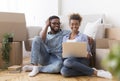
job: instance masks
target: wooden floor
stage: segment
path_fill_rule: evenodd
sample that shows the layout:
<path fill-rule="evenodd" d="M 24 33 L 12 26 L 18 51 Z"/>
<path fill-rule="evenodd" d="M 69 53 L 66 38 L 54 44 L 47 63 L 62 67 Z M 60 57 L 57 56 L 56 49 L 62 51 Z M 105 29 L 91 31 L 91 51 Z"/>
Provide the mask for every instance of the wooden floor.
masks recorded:
<path fill-rule="evenodd" d="M 37 76 L 33 77 L 29 77 L 28 74 L 29 72 L 14 73 L 9 73 L 7 70 L 3 71 L 1 69 L 0 74 L 0 81 L 115 81 L 117 80 L 112 80 L 101 78 L 96 77 L 92 76 L 93 77 L 84 76 L 76 77 L 66 78 L 62 76 L 59 74 L 49 74 L 39 73 Z M 27 62 L 28 62 L 28 58 L 24 60 L 25 65 Z"/>

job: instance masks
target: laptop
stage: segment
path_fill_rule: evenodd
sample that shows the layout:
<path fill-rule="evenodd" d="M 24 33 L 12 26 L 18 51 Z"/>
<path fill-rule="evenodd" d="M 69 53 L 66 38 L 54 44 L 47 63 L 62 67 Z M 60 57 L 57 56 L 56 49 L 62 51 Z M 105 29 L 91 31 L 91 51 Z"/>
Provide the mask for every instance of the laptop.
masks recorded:
<path fill-rule="evenodd" d="M 63 51 L 62 56 L 63 58 L 72 57 L 87 57 L 88 52 L 87 51 L 87 43 L 85 42 L 64 42 L 63 44 L 62 42 L 62 47 Z"/>

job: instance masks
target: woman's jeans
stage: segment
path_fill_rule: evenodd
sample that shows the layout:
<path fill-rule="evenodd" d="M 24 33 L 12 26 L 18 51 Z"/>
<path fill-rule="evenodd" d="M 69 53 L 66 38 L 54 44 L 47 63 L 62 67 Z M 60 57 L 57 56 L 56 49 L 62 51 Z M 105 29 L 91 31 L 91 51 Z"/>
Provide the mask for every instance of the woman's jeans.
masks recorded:
<path fill-rule="evenodd" d="M 67 77 L 76 76 L 82 76 L 86 75 L 89 76 L 93 74 L 94 70 L 93 69 L 89 67 L 89 60 L 86 58 L 78 58 L 70 57 L 66 59 L 65 59 L 63 63 L 63 68 L 62 66 L 61 73 L 62 75 Z"/>
<path fill-rule="evenodd" d="M 59 73 L 62 66 L 62 59 L 59 55 L 58 57 L 58 54 L 52 54 L 48 53 L 48 52 L 45 45 L 40 37 L 35 37 L 35 38 L 32 44 L 32 48 L 31 52 L 32 50 L 31 59 L 31 63 L 34 64 L 39 64 L 43 66 L 39 68 L 41 69 L 38 69 L 41 71 L 39 72 L 53 73 Z"/>

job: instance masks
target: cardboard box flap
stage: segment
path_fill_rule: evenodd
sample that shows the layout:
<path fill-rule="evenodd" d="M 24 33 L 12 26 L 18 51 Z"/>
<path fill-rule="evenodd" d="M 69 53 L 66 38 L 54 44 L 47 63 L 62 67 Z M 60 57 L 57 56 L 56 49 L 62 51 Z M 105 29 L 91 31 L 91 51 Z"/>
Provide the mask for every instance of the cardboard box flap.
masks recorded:
<path fill-rule="evenodd" d="M 0 12 L 0 42 L 2 42 L 3 35 L 6 33 L 14 33 L 14 36 L 13 41 L 25 41 L 27 38 L 27 31 L 25 19 L 25 15 L 22 13 L 14 13 Z"/>
<path fill-rule="evenodd" d="M 21 23 L 19 22 L 25 23 L 25 17 L 23 15 L 25 14 L 21 13 L 10 13 L 4 12 L 0 12 L 0 22 L 17 22 Z"/>

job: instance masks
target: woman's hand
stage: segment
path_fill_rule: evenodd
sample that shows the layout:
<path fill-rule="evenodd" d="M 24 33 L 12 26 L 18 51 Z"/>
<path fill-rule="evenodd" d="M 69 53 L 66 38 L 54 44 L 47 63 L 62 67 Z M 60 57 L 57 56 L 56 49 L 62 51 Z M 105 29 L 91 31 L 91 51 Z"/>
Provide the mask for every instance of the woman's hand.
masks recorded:
<path fill-rule="evenodd" d="M 87 57 L 88 60 L 89 58 L 90 60 L 91 56 L 88 52 Z"/>

